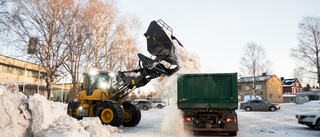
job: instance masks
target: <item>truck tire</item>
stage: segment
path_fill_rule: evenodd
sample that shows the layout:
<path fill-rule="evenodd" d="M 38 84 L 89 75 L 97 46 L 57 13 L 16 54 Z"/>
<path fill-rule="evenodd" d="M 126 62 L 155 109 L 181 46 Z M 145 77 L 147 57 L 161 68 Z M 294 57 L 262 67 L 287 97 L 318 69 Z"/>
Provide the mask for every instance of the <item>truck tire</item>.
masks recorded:
<path fill-rule="evenodd" d="M 124 115 L 124 119 L 122 125 L 128 127 L 133 127 L 137 125 L 139 123 L 141 119 L 141 113 L 140 109 L 136 106 L 128 102 L 123 102 Z"/>
<path fill-rule="evenodd" d="M 248 107 L 245 108 L 246 111 L 251 111 L 252 109 L 252 108 L 248 106 Z"/>
<path fill-rule="evenodd" d="M 118 127 L 119 126 L 123 123 L 124 117 L 124 112 L 121 106 L 117 103 L 110 101 L 105 101 L 101 103 L 100 104 L 97 108 L 96 115 L 97 117 L 98 115 L 100 119 L 103 124 L 109 124 L 109 125 Z"/>

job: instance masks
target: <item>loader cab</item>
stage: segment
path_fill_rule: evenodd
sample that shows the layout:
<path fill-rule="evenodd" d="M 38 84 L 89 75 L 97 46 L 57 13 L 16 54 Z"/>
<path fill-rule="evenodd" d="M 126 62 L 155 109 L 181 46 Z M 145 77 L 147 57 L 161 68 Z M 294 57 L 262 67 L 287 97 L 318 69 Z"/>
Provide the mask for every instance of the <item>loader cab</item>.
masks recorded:
<path fill-rule="evenodd" d="M 85 75 L 84 84 L 83 90 L 86 90 L 87 91 L 87 95 L 92 95 L 94 91 L 94 90 L 98 89 L 103 90 L 108 90 L 112 88 L 112 84 L 113 74 L 107 71 L 98 71 L 92 70 L 87 73 L 83 74 Z"/>

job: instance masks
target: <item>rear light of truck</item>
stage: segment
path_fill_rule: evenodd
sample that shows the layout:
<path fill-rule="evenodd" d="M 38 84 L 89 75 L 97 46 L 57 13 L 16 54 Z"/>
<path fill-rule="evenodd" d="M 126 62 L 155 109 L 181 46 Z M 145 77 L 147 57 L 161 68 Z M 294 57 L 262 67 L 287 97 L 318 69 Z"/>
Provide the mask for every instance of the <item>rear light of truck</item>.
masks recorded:
<path fill-rule="evenodd" d="M 235 119 L 227 118 L 226 121 L 227 123 L 232 122 L 237 122 L 237 119 Z"/>
<path fill-rule="evenodd" d="M 187 117 L 183 117 L 182 120 L 184 122 L 191 122 L 191 118 Z"/>

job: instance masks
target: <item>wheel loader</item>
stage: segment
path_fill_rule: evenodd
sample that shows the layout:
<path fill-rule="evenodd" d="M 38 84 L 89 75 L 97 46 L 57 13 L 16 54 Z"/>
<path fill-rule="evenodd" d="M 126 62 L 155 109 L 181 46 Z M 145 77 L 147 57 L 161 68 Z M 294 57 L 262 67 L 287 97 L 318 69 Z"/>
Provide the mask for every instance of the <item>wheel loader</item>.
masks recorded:
<path fill-rule="evenodd" d="M 152 57 L 148 57 L 142 54 L 138 53 L 139 61 L 139 67 L 140 68 L 128 71 L 119 71 L 117 75 L 113 74 L 108 71 L 91 70 L 85 73 L 84 74 L 84 79 L 81 92 L 79 94 L 76 102 L 69 102 L 67 114 L 79 120 L 85 117 L 99 117 L 102 123 L 114 126 L 120 126 L 120 125 L 132 127 L 137 125 L 140 121 L 141 117 L 141 113 L 139 108 L 130 102 L 122 101 L 135 89 L 144 86 L 151 80 L 160 76 L 170 76 L 179 70 L 175 46 L 183 46 L 172 34 L 172 29 L 166 23 L 161 20 L 157 21 L 152 21 L 149 26 L 146 33 L 144 34 L 147 39 L 147 48 Z M 176 40 L 178 44 L 176 45 L 171 41 Z"/>

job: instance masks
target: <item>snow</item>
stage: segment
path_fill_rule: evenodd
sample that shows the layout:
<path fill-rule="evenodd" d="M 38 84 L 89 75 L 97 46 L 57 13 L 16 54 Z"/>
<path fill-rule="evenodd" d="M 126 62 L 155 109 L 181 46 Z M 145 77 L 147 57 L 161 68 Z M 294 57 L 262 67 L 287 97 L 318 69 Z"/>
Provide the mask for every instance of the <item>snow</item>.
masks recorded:
<path fill-rule="evenodd" d="M 239 127 L 240 131 L 236 137 L 299 137 L 319 137 L 320 133 L 320 130 L 315 129 L 311 129 L 306 126 L 298 124 L 295 114 L 298 114 L 306 112 L 314 111 L 319 109 L 320 105 L 311 106 L 305 105 L 298 105 L 294 103 L 280 103 L 281 109 L 274 112 L 266 111 L 253 111 L 247 112 L 243 110 L 236 110 L 238 117 Z M 160 129 L 168 115 L 172 114 L 171 110 L 173 109 L 174 105 L 171 105 L 162 109 L 156 108 L 140 112 L 142 113 L 141 122 L 135 127 L 123 127 L 123 133 L 118 133 L 114 134 L 114 137 L 175 137 L 179 136 L 184 137 L 188 135 L 192 136 L 194 135 L 186 133 L 173 126 L 169 126 L 171 127 L 170 132 L 176 132 L 176 134 L 169 134 L 161 130 Z M 205 137 L 209 135 L 204 134 L 196 135 Z M 222 136 L 226 136 L 223 133 Z"/>
<path fill-rule="evenodd" d="M 18 85 L 14 83 L 8 83 L 4 86 L 0 85 L 0 113 L 1 117 L 0 122 L 0 130 L 1 136 L 5 136 L 20 137 L 25 136 L 44 137 L 42 136 L 51 137 L 71 136 L 82 137 L 109 137 L 118 132 L 122 132 L 117 127 L 113 127 L 109 125 L 103 125 L 99 119 L 100 118 L 91 118 L 83 121 L 79 121 L 73 118 L 66 114 L 67 105 L 66 104 L 50 101 L 48 101 L 45 97 L 38 94 L 33 95 L 28 99 L 23 93 L 18 91 Z"/>

